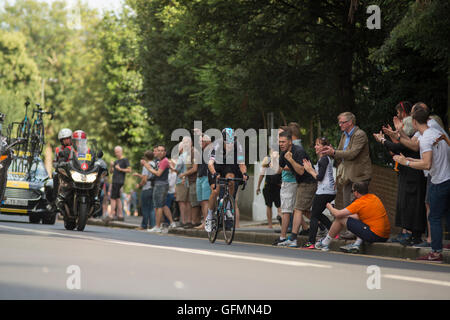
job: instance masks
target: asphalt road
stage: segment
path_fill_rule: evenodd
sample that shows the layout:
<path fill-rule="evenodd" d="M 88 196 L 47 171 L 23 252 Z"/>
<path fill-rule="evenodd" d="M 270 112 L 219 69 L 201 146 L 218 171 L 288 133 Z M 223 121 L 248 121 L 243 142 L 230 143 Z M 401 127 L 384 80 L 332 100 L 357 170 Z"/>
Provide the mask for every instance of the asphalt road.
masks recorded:
<path fill-rule="evenodd" d="M 426 299 L 438 300 L 450 298 L 450 266 L 367 256 L 276 247 L 235 242 L 229 247 L 221 241 L 211 244 L 208 240 L 122 229 L 87 226 L 84 232 L 66 231 L 60 221 L 52 226 L 27 224 L 27 218 L 0 215 L 0 299 L 224 299 L 268 299 L 272 300 L 323 299 Z"/>

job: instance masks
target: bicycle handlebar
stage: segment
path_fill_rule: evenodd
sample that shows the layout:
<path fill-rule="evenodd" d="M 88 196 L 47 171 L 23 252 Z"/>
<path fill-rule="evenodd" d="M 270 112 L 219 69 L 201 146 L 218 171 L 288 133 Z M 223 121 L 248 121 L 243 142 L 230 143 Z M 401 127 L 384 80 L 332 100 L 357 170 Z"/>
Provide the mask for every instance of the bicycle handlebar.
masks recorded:
<path fill-rule="evenodd" d="M 217 181 L 219 181 L 219 185 L 224 185 L 231 181 L 236 182 L 240 182 L 240 185 L 242 182 L 243 188 L 242 186 L 242 190 L 245 190 L 246 185 L 247 181 L 242 178 L 222 178 L 220 177 L 215 179 L 214 187 L 213 189 L 215 190 L 217 185 Z"/>

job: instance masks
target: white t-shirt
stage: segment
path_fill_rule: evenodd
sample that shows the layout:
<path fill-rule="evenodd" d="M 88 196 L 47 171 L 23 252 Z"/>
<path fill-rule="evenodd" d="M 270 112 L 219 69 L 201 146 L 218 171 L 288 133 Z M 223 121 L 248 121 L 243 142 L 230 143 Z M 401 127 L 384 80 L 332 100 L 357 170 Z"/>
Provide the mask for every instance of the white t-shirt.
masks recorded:
<path fill-rule="evenodd" d="M 427 124 L 430 129 L 431 128 L 438 130 L 439 132 L 445 134 L 448 138 L 448 136 L 444 129 L 439 125 L 437 121 L 431 118 L 427 121 Z M 413 137 L 419 138 L 420 134 L 419 130 L 418 132 L 417 130 Z"/>
<path fill-rule="evenodd" d="M 434 184 L 439 184 L 444 182 L 450 179 L 450 148 L 445 141 L 442 140 L 437 144 L 433 146 L 437 138 L 441 137 L 441 132 L 433 128 L 429 128 L 424 131 L 423 135 L 419 136 L 420 154 L 422 159 L 422 154 L 426 152 L 432 151 L 432 163 L 431 168 L 429 172 L 431 176 L 431 182 Z"/>
<path fill-rule="evenodd" d="M 177 173 L 173 171 L 174 172 L 170 171 L 169 174 L 168 178 L 169 184 L 169 188 L 168 193 L 173 194 L 175 193 L 175 188 L 177 177 Z"/>
<path fill-rule="evenodd" d="M 153 176 L 153 174 L 152 173 L 148 171 L 146 167 L 143 167 L 142 174 L 147 176 L 147 180 L 146 184 L 142 187 L 142 190 L 147 190 L 152 188 L 151 182 L 150 180 Z M 154 170 L 156 166 L 156 165 L 154 161 L 149 161 L 148 163 Z"/>
<path fill-rule="evenodd" d="M 431 118 L 427 121 L 427 123 L 428 127 L 437 130 L 442 134 L 442 133 L 446 135 L 448 137 L 447 133 L 445 131 L 439 124 L 437 121 Z M 417 138 L 418 140 L 421 135 L 419 131 L 416 131 L 416 132 L 413 137 Z M 427 170 L 423 170 L 424 174 L 427 177 L 429 175 L 429 171 Z"/>

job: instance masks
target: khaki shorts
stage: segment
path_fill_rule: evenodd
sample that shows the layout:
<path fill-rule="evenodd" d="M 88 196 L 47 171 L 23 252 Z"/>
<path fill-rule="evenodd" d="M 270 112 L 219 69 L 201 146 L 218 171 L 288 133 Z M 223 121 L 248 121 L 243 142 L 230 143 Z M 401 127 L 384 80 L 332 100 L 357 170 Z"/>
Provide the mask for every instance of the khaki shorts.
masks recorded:
<path fill-rule="evenodd" d="M 181 184 L 177 184 L 175 188 L 176 194 L 176 201 L 186 202 L 189 201 L 189 191 L 188 187 L 186 187 L 184 183 L 179 183 Z"/>
<path fill-rule="evenodd" d="M 295 199 L 296 197 L 297 183 L 286 182 L 282 182 L 281 188 L 280 190 L 281 212 L 284 213 L 291 213 L 294 211 Z"/>
<path fill-rule="evenodd" d="M 314 196 L 317 189 L 317 183 L 300 183 L 297 188 L 295 204 L 295 208 L 296 210 L 307 211 L 311 211 Z"/>
<path fill-rule="evenodd" d="M 191 204 L 191 207 L 196 207 L 200 205 L 198 201 L 197 200 L 197 191 L 196 184 L 195 182 L 189 184 L 189 200 Z"/>

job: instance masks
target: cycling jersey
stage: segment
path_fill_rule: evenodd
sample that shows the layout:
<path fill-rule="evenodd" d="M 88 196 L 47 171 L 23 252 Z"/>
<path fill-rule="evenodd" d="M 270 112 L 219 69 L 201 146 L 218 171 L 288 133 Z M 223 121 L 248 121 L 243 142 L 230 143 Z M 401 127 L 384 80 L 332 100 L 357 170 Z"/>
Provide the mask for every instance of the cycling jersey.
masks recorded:
<path fill-rule="evenodd" d="M 214 160 L 215 164 L 236 165 L 245 164 L 245 155 L 244 150 L 241 144 L 236 141 L 234 143 L 232 150 L 227 151 L 227 149 L 224 145 L 223 140 L 221 139 L 215 141 L 213 147 L 212 152 L 211 150 L 210 160 Z"/>

